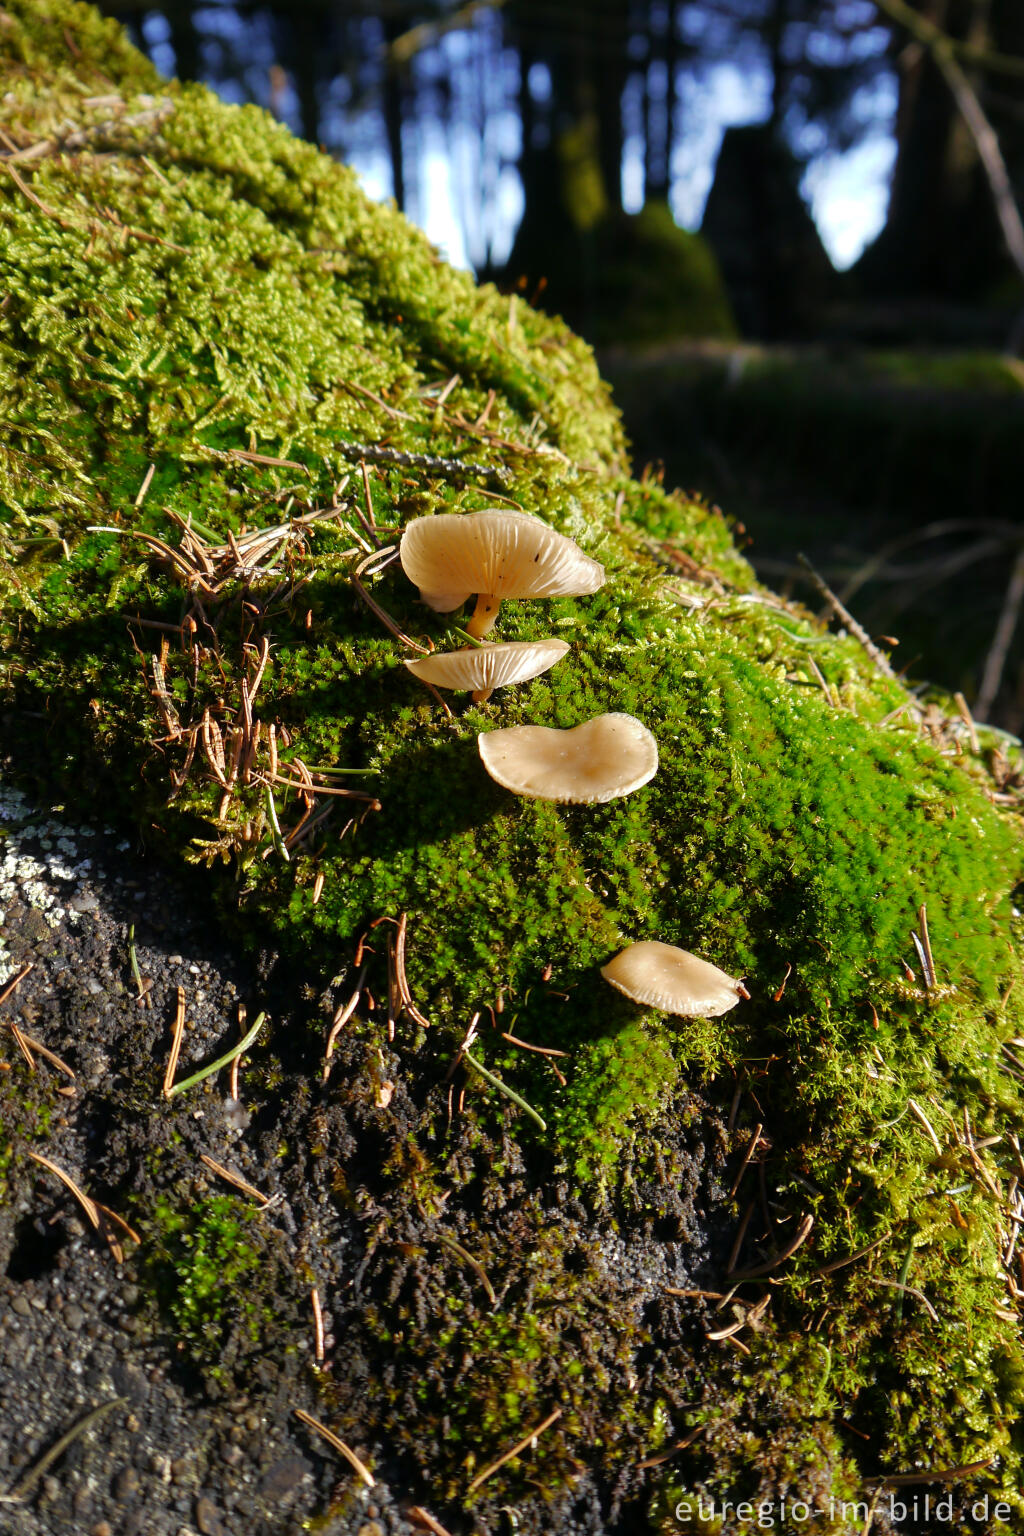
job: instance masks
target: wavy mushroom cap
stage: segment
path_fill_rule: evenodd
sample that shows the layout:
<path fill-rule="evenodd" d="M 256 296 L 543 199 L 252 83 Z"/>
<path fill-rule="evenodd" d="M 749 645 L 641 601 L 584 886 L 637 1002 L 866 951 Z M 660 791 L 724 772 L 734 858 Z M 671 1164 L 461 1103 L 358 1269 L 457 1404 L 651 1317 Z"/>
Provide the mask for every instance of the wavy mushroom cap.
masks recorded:
<path fill-rule="evenodd" d="M 480 756 L 489 775 L 502 786 L 523 797 L 570 803 L 603 803 L 628 794 L 647 783 L 658 770 L 658 752 L 655 738 L 638 719 L 623 713 L 608 713 L 566 730 L 536 726 L 520 726 L 483 733 L 478 738 Z"/>
<path fill-rule="evenodd" d="M 568 643 L 555 637 L 538 641 L 491 643 L 447 653 L 438 652 L 422 658 L 405 662 L 406 667 L 418 677 L 435 686 L 453 690 L 470 690 L 488 693 L 496 688 L 534 678 L 550 668 L 570 650 Z"/>
<path fill-rule="evenodd" d="M 577 595 L 595 592 L 605 582 L 604 566 L 584 554 L 573 541 L 555 531 L 535 517 L 498 509 L 466 514 L 443 514 L 415 519 L 408 524 L 401 539 L 400 557 L 404 573 L 419 587 L 422 601 L 437 612 L 452 612 L 475 594 L 479 595 L 478 611 L 470 628 L 473 633 L 484 634 L 493 624 L 501 599 Z"/>
<path fill-rule="evenodd" d="M 716 966 L 680 948 L 656 941 L 633 943 L 601 969 L 601 974 L 609 983 L 635 1002 L 674 1015 L 709 1018 L 719 1017 L 749 995 L 742 982 L 729 976 Z"/>

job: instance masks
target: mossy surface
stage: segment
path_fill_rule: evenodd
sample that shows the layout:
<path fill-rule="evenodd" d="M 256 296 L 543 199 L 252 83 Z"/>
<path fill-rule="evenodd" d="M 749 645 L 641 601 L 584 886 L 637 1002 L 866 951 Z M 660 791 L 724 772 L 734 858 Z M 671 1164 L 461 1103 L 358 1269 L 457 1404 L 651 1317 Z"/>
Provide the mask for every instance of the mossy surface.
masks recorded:
<path fill-rule="evenodd" d="M 144 828 L 174 856 L 208 859 L 218 870 L 229 922 L 276 940 L 316 978 L 361 994 L 305 1145 L 278 1149 L 296 1187 L 317 1180 L 361 1231 L 361 1257 L 337 1278 L 350 1370 L 324 1385 L 343 1437 L 354 1430 L 452 1508 L 516 1501 L 539 1531 L 546 1499 L 566 1501 L 584 1467 L 608 1509 L 663 1510 L 664 1489 L 852 1491 L 873 1474 L 991 1462 L 990 1484 L 1019 1502 L 1022 1358 L 1004 1269 L 1020 1103 L 1010 1041 L 1019 1033 L 1013 895 L 1024 864 L 1016 809 L 942 716 L 924 718 L 849 638 L 829 636 L 758 588 L 717 511 L 630 476 L 619 423 L 587 349 L 558 323 L 451 270 L 392 210 L 367 203 L 352 176 L 259 114 L 158 80 L 93 13 L 60 0 L 19 1 L 2 12 L 3 131 L 21 151 L 0 178 L 0 389 L 5 435 L 0 447 L 0 677 L 10 734 L 26 772 Z M 396 563 L 354 574 L 409 518 L 503 501 L 543 517 L 605 563 L 609 581 L 593 597 L 504 606 L 501 638 L 560 634 L 573 650 L 546 678 L 448 714 L 403 668 L 404 642 L 458 644 L 452 620 L 424 609 Z M 609 708 L 639 715 L 657 735 L 662 767 L 646 788 L 601 808 L 515 800 L 482 773 L 476 733 L 522 721 L 568 727 Z M 231 1321 L 233 1348 L 264 1350 L 262 1281 L 232 1202 L 211 1202 L 187 1229 L 176 1209 L 154 1218 L 189 1282 L 166 1306 L 199 1355 L 222 1336 L 209 1274 L 233 1269 L 254 1310 Z M 747 976 L 753 1000 L 718 1021 L 681 1021 L 641 1012 L 602 983 L 597 968 L 628 940 L 658 937 Z M 810 1239 L 738 1292 L 742 1306 L 771 1302 L 732 1346 L 701 1298 L 661 1290 L 724 1291 L 738 1217 L 749 1225 L 734 1268 L 772 1264 L 812 1216 Z M 323 512 L 279 544 L 257 572 L 232 554 L 231 539 Z M 472 1478 L 559 1406 L 539 1459 L 509 1461 L 478 1490 Z M 546 1130 L 455 1059 L 475 1014 L 477 1059 L 535 1109 Z M 758 1124 L 763 1196 L 725 1197 Z M 910 934 L 924 903 L 938 978 L 927 988 Z M 274 1044 L 319 1081 L 324 1042 L 312 1037 Z M 400 1006 L 394 933 L 405 914 L 407 985 L 428 1026 Z M 317 775 L 310 820 L 299 789 L 300 763 Z M 183 578 L 189 521 L 204 545 Z M 675 1462 L 639 1465 L 684 1438 Z M 517 1040 L 567 1053 L 546 1060 Z"/>

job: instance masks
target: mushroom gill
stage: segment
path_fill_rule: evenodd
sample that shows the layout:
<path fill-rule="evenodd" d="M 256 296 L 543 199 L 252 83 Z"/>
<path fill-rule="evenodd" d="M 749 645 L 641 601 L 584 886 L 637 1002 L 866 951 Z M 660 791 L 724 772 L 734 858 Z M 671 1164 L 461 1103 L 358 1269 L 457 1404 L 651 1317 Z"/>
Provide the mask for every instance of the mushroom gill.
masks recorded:
<path fill-rule="evenodd" d="M 440 652 L 405 662 L 406 667 L 418 677 L 435 686 L 453 690 L 472 690 L 473 702 L 484 703 L 496 688 L 535 678 L 550 668 L 566 654 L 571 647 L 564 641 L 554 637 L 536 641 L 491 643 L 452 652 Z"/>
<path fill-rule="evenodd" d="M 537 518 L 521 513 L 496 509 L 464 514 L 443 514 L 415 519 L 405 527 L 399 553 L 404 572 L 420 589 L 421 600 L 436 611 L 451 612 L 477 593 L 476 609 L 466 628 L 477 639 L 491 630 L 503 598 L 546 597 L 594 593 L 604 583 L 604 567 L 583 553 L 574 541 L 556 532 Z"/>

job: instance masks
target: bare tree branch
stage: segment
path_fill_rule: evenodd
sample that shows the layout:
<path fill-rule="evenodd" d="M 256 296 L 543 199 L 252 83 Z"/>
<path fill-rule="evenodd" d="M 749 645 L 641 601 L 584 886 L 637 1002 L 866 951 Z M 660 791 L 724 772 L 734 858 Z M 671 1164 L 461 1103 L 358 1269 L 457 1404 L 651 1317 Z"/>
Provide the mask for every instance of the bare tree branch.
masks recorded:
<path fill-rule="evenodd" d="M 953 96 L 958 109 L 974 139 L 1009 253 L 1020 276 L 1024 281 L 1024 227 L 996 134 L 956 56 L 957 50 L 953 40 L 902 0 L 875 0 L 878 9 L 909 32 L 917 42 L 929 49 Z"/>

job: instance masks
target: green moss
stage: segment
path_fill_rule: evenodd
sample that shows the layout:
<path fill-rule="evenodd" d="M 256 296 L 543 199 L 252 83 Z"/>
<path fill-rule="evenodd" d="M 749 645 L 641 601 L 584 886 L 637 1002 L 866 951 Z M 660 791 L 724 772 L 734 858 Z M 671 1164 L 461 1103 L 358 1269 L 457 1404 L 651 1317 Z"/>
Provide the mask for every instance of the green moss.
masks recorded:
<path fill-rule="evenodd" d="M 561 315 L 597 345 L 661 345 L 689 337 L 735 338 L 737 331 L 727 292 L 714 253 L 701 235 L 679 228 L 666 201 L 653 200 L 635 214 L 604 210 L 570 238 L 553 244 L 548 237 L 536 248 L 524 246 L 521 234 L 509 263 L 514 276 L 527 273 L 531 285 L 544 277 L 541 301 L 547 310 Z"/>
<path fill-rule="evenodd" d="M 7 136 L 37 144 L 69 119 L 92 131 L 83 150 L 36 157 L 0 185 L 5 303 L 0 311 L 1 683 L 12 742 L 43 780 L 140 822 L 171 856 L 228 861 L 218 885 L 228 918 L 254 939 L 272 936 L 310 972 L 374 994 L 350 1022 L 350 1073 L 334 1091 L 367 1158 L 388 1241 L 366 1240 L 372 1295 L 348 1323 L 364 1373 L 332 1389 L 336 1413 L 406 1458 L 423 1484 L 461 1501 L 474 1474 L 559 1405 L 541 1473 L 545 1495 L 563 1496 L 581 1459 L 612 1479 L 697 1422 L 722 1425 L 693 1452 L 692 1487 L 855 1486 L 859 1473 L 998 1458 L 1006 1488 L 1019 1476 L 1022 1369 L 1000 1266 L 1009 1141 L 970 1154 L 963 1110 L 979 1143 L 1020 1123 L 1020 1096 L 1001 1047 L 1019 1032 L 1013 894 L 1024 870 L 1017 813 L 994 804 L 983 760 L 955 760 L 952 727 L 923 730 L 898 683 L 880 676 L 851 640 L 827 635 L 758 589 L 719 512 L 628 473 L 619 423 L 587 349 L 561 325 L 451 271 L 393 211 L 366 202 L 351 175 L 255 112 L 125 70 L 122 123 L 82 94 L 83 62 L 25 0 L 15 0 L 2 35 Z M 447 715 L 404 669 L 402 642 L 449 644 L 453 620 L 426 610 L 396 564 L 353 580 L 369 539 L 360 450 L 382 545 L 412 517 L 511 500 L 576 538 L 609 574 L 592 597 L 504 606 L 501 637 L 564 636 L 572 653 L 545 679 Z M 753 1126 L 761 1123 L 777 1248 L 811 1215 L 814 1236 L 772 1275 L 772 1307 L 748 1356 L 715 1353 L 691 1311 L 647 1315 L 665 1303 L 652 1270 L 627 1293 L 614 1251 L 616 1222 L 675 1221 L 673 1198 L 703 1156 L 704 1200 L 729 1230 L 706 1259 L 719 1280 L 739 1217 L 723 1199 Z M 190 1359 L 244 1361 L 291 1334 L 266 1297 L 267 1241 L 233 1199 L 213 1198 L 193 1211 L 170 1195 L 154 1220 L 155 1283 Z M 475 736 L 500 724 L 572 725 L 610 708 L 637 714 L 657 735 L 662 765 L 649 786 L 602 807 L 515 800 L 482 773 Z M 675 1020 L 635 1009 L 602 982 L 597 969 L 628 940 L 675 941 L 748 978 L 753 1001 L 716 1021 Z M 288 863 L 268 810 L 272 725 L 278 764 L 347 770 L 322 784 L 379 798 L 316 797 L 313 835 L 295 787 L 271 787 Z M 264 556 L 264 572 L 234 569 L 228 539 L 314 513 L 328 515 Z M 402 1014 L 388 1031 L 388 936 L 405 913 L 408 985 L 427 1027 Z M 478 1059 L 538 1111 L 544 1131 L 482 1079 L 446 1076 L 475 1013 Z M 121 70 L 117 45 L 84 10 L 49 0 L 110 70 Z M 910 932 L 925 903 L 940 985 L 925 992 Z M 371 1199 L 320 1131 L 340 1207 Z M 478 1271 L 437 1237 L 440 1220 L 502 1291 L 500 1309 L 483 1305 Z M 528 1473 L 510 1465 L 480 1497 L 520 1496 Z M 183 581 L 189 520 L 210 547 Z M 293 1179 L 305 1150 L 289 1133 L 279 1159 Z M 732 1141 L 713 1129 L 732 1102 L 740 1119 Z M 551 1214 L 573 1201 L 574 1238 Z M 320 1079 L 318 1040 L 299 1080 Z M 241 740 L 247 709 L 260 724 L 259 742 Z M 547 1061 L 517 1041 L 566 1052 Z"/>
<path fill-rule="evenodd" d="M 214 1195 L 198 1203 L 179 1205 L 169 1197 L 160 1198 L 144 1218 L 145 1242 L 138 1259 L 157 1297 L 165 1326 L 171 1330 L 175 1354 L 219 1384 L 226 1385 L 239 1358 L 262 1352 L 280 1329 L 281 1315 L 288 1309 L 284 1297 L 274 1307 L 268 1265 L 267 1238 L 258 1231 L 258 1215 L 233 1196 Z"/>

